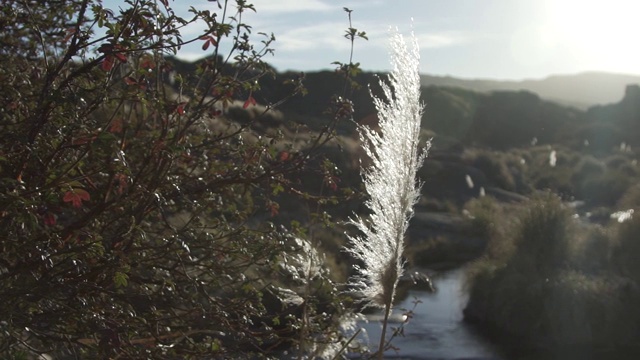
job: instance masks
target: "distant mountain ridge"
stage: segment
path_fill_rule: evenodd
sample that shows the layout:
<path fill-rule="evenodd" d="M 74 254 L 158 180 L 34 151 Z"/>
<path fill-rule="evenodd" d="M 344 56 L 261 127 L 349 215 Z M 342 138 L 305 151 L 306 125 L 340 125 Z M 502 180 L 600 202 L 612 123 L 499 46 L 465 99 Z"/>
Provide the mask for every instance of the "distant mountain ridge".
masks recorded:
<path fill-rule="evenodd" d="M 572 106 L 584 110 L 592 106 L 609 104 L 619 102 L 624 96 L 626 86 L 632 84 L 640 84 L 640 75 L 634 75 L 599 72 L 586 72 L 572 75 L 555 75 L 542 79 L 514 81 L 506 81 L 482 79 L 464 79 L 447 76 L 422 75 L 421 79 L 424 86 L 454 87 L 481 92 L 502 91 L 513 91 L 526 90 L 537 94 L 543 99 L 553 101 L 563 105 Z"/>

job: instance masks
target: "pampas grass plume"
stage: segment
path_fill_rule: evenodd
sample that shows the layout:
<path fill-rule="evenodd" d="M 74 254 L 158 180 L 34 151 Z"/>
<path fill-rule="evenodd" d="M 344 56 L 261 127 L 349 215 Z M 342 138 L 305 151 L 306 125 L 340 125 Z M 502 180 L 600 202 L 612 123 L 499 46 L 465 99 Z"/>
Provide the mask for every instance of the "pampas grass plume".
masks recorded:
<path fill-rule="evenodd" d="M 420 100 L 419 50 L 415 35 L 411 36 L 410 47 L 402 36 L 397 30 L 391 32 L 391 64 L 393 68 L 386 81 L 378 81 L 385 97 L 379 98 L 371 93 L 379 117 L 379 131 L 363 126 L 359 128 L 360 139 L 365 152 L 371 160 L 371 165 L 362 171 L 363 182 L 369 197 L 365 203 L 371 214 L 367 219 L 355 216 L 348 221 L 360 231 L 358 236 L 349 236 L 349 244 L 346 251 L 359 260 L 364 265 L 356 267 L 356 274 L 350 281 L 350 285 L 360 294 L 366 306 L 389 308 L 395 295 L 395 289 L 403 270 L 403 256 L 405 233 L 413 213 L 413 208 L 420 195 L 420 185 L 416 180 L 416 174 L 427 154 L 429 143 L 423 151 L 419 149 L 420 126 L 424 107 Z"/>

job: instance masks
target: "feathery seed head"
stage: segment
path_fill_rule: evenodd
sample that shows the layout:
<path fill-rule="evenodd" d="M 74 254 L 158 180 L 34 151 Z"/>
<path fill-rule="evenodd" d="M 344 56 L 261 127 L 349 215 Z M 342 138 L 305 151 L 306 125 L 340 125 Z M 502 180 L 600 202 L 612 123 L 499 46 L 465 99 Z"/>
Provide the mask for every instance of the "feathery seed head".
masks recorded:
<path fill-rule="evenodd" d="M 356 216 L 348 221 L 361 232 L 358 236 L 349 236 L 350 244 L 346 251 L 362 262 L 363 266 L 356 268 L 357 274 L 351 279 L 351 285 L 361 294 L 366 305 L 381 307 L 392 302 L 398 280 L 402 273 L 403 263 L 404 237 L 410 219 L 413 215 L 413 206 L 419 198 L 420 185 L 416 181 L 417 172 L 427 154 L 428 146 L 423 152 L 419 150 L 420 126 L 424 107 L 420 100 L 419 51 L 416 38 L 412 35 L 410 48 L 396 28 L 391 35 L 391 63 L 394 69 L 388 77 L 388 82 L 378 81 L 384 95 L 382 99 L 372 95 L 379 119 L 379 132 L 363 125 L 359 130 L 363 148 L 372 163 L 369 168 L 362 170 L 363 181 L 369 197 L 365 204 L 371 212 L 370 218 L 366 220 Z"/>

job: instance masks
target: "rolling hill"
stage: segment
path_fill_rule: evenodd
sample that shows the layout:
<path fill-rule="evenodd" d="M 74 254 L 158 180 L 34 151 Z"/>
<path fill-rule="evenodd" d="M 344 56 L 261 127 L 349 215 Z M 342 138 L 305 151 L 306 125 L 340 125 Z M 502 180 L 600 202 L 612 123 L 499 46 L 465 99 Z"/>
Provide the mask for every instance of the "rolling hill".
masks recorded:
<path fill-rule="evenodd" d="M 591 106 L 615 103 L 623 98 L 626 86 L 632 84 L 640 84 L 640 76 L 636 75 L 619 74 L 600 72 L 586 72 L 572 75 L 557 75 L 538 80 L 504 81 L 481 79 L 463 79 L 447 76 L 440 76 L 422 75 L 422 86 L 435 86 L 456 87 L 481 92 L 504 91 L 515 91 L 526 90 L 537 94 L 543 99 L 585 110 Z"/>

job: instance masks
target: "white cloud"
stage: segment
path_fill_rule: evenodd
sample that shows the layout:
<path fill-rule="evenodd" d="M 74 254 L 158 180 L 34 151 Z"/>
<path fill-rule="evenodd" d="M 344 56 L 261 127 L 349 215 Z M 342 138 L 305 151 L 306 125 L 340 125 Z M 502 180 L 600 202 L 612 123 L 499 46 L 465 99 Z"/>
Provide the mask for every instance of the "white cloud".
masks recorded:
<path fill-rule="evenodd" d="M 405 26 L 398 30 L 405 36 L 410 36 L 410 31 L 414 32 L 420 48 L 425 49 L 441 48 L 466 43 L 472 40 L 472 38 L 478 38 L 477 34 L 468 33 L 457 31 L 443 31 L 437 32 L 420 30 L 418 26 Z M 365 29 L 369 38 L 368 45 L 387 48 L 388 44 L 389 26 L 385 26 L 381 27 L 380 24 L 372 21 L 368 21 L 357 25 L 358 28 Z"/>
<path fill-rule="evenodd" d="M 349 49 L 350 45 L 349 41 L 343 37 L 345 25 L 341 23 L 335 23 L 329 22 L 300 27 L 276 34 L 277 41 L 274 46 L 280 51 L 296 51 L 323 48 L 329 48 L 332 50 L 342 50 Z"/>
<path fill-rule="evenodd" d="M 422 49 L 440 48 L 445 47 L 456 45 L 466 42 L 470 38 L 460 33 L 448 32 L 442 32 L 440 33 L 431 33 L 417 34 L 418 43 Z"/>

